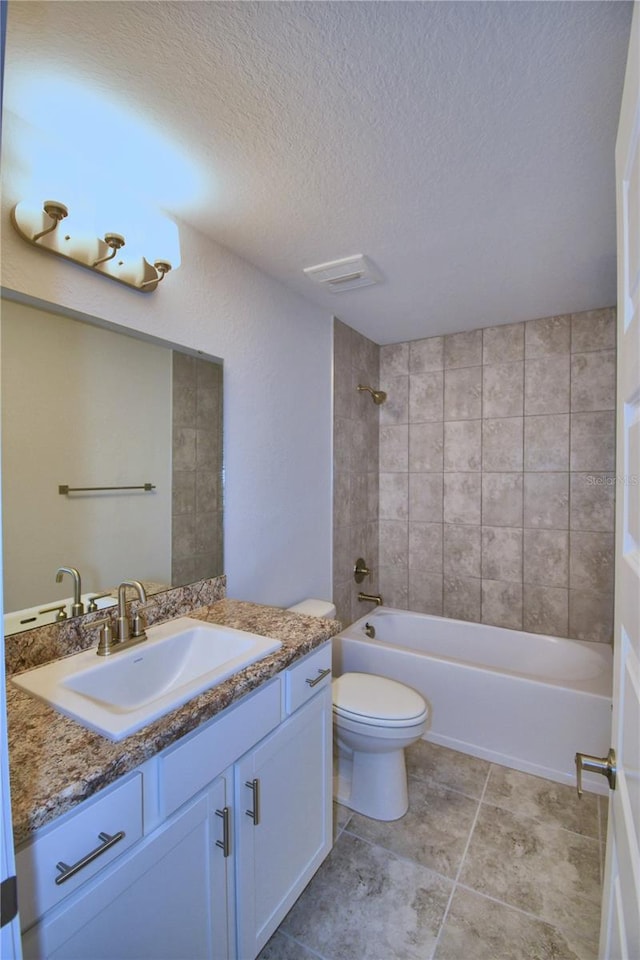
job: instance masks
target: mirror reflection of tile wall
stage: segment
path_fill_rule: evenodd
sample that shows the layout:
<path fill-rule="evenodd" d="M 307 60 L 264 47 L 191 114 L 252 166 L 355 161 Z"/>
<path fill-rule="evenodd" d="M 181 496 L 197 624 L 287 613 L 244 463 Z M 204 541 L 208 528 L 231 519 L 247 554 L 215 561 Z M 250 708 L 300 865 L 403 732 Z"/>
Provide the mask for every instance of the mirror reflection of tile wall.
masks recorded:
<path fill-rule="evenodd" d="M 223 365 L 173 351 L 173 355 L 172 522 L 172 583 L 177 586 L 223 573 L 222 383 Z"/>

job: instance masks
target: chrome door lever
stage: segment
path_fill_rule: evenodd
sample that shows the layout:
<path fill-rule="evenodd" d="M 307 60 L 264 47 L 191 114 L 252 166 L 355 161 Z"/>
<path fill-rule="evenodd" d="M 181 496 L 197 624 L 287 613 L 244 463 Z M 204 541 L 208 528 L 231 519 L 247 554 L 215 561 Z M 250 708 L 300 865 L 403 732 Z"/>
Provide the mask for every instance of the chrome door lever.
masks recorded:
<path fill-rule="evenodd" d="M 582 771 L 587 771 L 601 774 L 607 778 L 610 790 L 614 790 L 616 786 L 616 757 L 614 749 L 611 747 L 606 758 L 598 758 L 593 756 L 580 753 L 576 753 L 575 758 L 577 777 L 577 788 L 578 796 L 582 797 L 583 792 L 582 787 Z"/>

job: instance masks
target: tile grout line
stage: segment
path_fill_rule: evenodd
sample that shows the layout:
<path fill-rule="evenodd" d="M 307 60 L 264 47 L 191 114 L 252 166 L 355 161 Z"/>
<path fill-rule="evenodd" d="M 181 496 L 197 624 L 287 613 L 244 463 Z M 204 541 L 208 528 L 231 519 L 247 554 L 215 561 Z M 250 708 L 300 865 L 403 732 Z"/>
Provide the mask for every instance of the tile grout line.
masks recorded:
<path fill-rule="evenodd" d="M 288 933 L 287 933 L 278 927 L 276 932 L 277 932 L 287 940 L 301 947 L 313 957 L 317 958 L 317 960 L 326 960 L 325 956 L 307 945 L 304 941 L 300 940 Z"/>
<path fill-rule="evenodd" d="M 481 808 L 486 791 L 493 764 L 490 765 L 486 775 L 484 784 L 474 817 L 456 875 L 452 882 L 452 887 L 445 911 L 440 926 L 435 942 L 431 957 L 434 957 L 439 945 L 444 928 L 449 915 L 452 903 L 459 881 L 471 841 L 480 813 Z"/>

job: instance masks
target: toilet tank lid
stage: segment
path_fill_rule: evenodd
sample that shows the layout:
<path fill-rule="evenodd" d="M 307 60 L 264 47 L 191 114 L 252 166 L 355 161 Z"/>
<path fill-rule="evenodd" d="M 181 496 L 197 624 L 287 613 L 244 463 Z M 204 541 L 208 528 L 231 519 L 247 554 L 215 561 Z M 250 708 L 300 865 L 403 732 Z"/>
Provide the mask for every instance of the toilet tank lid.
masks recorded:
<path fill-rule="evenodd" d="M 290 612 L 329 619 L 335 619 L 336 615 L 336 607 L 331 602 L 318 599 L 308 598 L 288 608 Z"/>

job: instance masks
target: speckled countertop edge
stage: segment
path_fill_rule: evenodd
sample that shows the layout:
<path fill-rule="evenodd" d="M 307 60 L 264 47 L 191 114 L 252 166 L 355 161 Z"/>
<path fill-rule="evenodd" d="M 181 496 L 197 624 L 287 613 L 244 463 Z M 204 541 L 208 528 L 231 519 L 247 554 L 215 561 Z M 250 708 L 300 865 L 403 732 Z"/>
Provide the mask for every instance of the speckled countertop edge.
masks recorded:
<path fill-rule="evenodd" d="M 330 621 L 289 613 L 282 609 L 226 599 L 188 613 L 194 617 L 279 639 L 283 644 L 277 651 L 120 742 L 114 743 L 71 720 L 7 682 L 7 706 L 11 791 L 14 841 L 17 846 L 29 839 L 32 833 L 161 751 L 336 634 L 341 628 L 339 621 Z"/>

